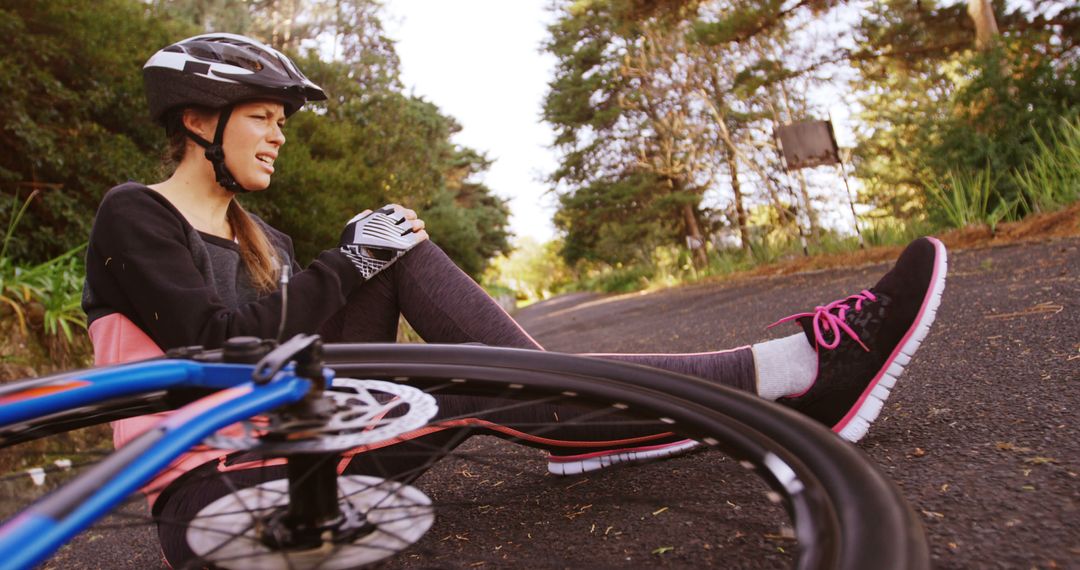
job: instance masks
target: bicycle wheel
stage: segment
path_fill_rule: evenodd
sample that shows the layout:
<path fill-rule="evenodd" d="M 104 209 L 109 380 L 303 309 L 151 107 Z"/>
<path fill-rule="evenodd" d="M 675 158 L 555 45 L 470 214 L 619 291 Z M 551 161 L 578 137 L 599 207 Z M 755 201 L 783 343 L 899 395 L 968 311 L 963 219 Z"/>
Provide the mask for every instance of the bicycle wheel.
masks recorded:
<path fill-rule="evenodd" d="M 431 498 L 435 516 L 434 527 L 422 539 L 394 532 L 374 549 L 403 552 L 390 565 L 472 567 L 488 565 L 573 566 L 671 562 L 683 565 L 762 566 L 792 565 L 802 568 L 928 568 L 929 556 L 921 526 L 896 489 L 856 449 L 805 418 L 756 398 L 695 379 L 640 366 L 559 354 L 475 346 L 399 345 L 326 345 L 326 360 L 339 376 L 387 379 L 431 394 L 446 408 L 432 423 L 387 446 L 356 454 L 342 477 L 377 477 L 403 489 L 415 489 Z M 692 438 L 723 453 L 706 453 L 635 469 L 610 469 L 580 478 L 555 478 L 546 473 L 543 454 L 513 443 L 544 447 L 551 440 L 565 441 L 567 433 L 586 441 L 590 434 L 615 430 L 637 437 L 653 434 Z M 281 466 L 251 471 L 188 473 L 186 483 L 195 488 L 217 485 L 226 497 L 281 478 Z M 60 555 L 65 567 L 84 557 L 78 543 L 92 543 L 104 531 L 130 538 L 133 526 L 153 524 L 137 500 Z M 544 541 L 572 547 L 561 559 L 548 547 L 526 553 L 527 543 Z M 208 519 L 164 520 L 159 512 L 157 521 L 167 527 L 200 527 Z M 229 565 L 231 561 L 197 555 L 187 562 L 192 566 Z M 214 528 L 211 532 L 250 542 L 244 528 L 231 531 Z M 251 513 L 250 495 L 233 502 L 234 510 Z M 356 547 L 341 543 L 326 549 L 339 558 Z M 281 567 L 297 566 L 295 558 L 278 557 Z M 86 566 L 119 565 L 90 558 Z M 249 528 L 258 517 L 250 516 L 236 526 Z M 502 441 L 486 438 L 466 439 L 475 434 L 497 435 Z M 589 528 L 586 539 L 566 539 Z M 406 502 L 415 506 L 423 501 L 414 496 Z M 749 478 L 735 465 L 751 468 Z M 401 521 L 424 515 L 405 513 Z"/>

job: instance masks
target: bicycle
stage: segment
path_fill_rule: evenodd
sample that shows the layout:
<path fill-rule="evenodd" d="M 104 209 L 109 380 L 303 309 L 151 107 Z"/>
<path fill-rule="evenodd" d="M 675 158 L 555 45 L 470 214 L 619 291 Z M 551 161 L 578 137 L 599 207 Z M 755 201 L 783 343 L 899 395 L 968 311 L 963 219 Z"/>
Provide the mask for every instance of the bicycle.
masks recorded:
<path fill-rule="evenodd" d="M 556 418 L 544 425 L 519 425 L 496 435 L 526 445 L 565 426 L 632 425 L 644 431 L 678 433 L 737 459 L 770 487 L 769 500 L 783 505 L 791 519 L 799 568 L 929 568 L 929 551 L 920 522 L 895 487 L 858 450 L 807 418 L 755 397 L 697 379 L 642 366 L 555 353 L 465 345 L 322 344 L 318 337 L 301 335 L 281 344 L 249 338 L 234 339 L 222 350 L 193 347 L 171 351 L 164 358 L 20 381 L 0 386 L 0 448 L 122 418 L 175 409 L 173 414 L 153 428 L 0 525 L 0 568 L 31 568 L 130 496 L 183 453 L 203 442 L 234 451 L 229 461 L 273 463 L 263 481 L 233 489 L 182 524 L 197 567 L 354 568 L 415 548 L 433 523 L 438 503 L 417 487 L 417 479 L 436 462 L 453 456 L 484 465 L 491 461 L 481 450 L 462 451 L 459 444 L 509 407 L 574 410 L 574 416 Z M 439 408 L 458 397 L 484 397 L 490 408 L 465 420 Z M 377 474 L 339 474 L 340 457 L 358 449 Z M 400 448 L 408 466 L 392 469 L 385 453 Z M 184 475 L 228 483 L 228 470 Z M 218 432 L 241 421 L 242 430 Z M 67 469 L 62 465 L 49 470 L 59 475 Z"/>

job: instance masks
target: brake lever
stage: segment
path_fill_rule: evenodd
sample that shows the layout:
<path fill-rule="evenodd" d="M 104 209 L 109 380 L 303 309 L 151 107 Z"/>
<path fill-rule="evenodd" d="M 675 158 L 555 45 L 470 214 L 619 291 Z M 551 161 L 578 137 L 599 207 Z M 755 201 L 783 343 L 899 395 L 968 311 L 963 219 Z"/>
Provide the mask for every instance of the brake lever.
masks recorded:
<path fill-rule="evenodd" d="M 296 361 L 296 375 L 315 381 L 317 386 L 321 386 L 323 357 L 323 347 L 320 335 L 312 335 L 298 334 L 272 350 L 256 364 L 252 377 L 256 384 L 264 384 L 268 382 L 290 362 Z"/>

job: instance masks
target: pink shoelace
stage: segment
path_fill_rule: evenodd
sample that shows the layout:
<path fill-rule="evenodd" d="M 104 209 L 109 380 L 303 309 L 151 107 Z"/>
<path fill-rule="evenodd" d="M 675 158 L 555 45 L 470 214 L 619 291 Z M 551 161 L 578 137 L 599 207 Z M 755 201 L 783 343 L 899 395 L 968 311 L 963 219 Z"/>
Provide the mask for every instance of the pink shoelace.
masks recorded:
<path fill-rule="evenodd" d="M 812 317 L 812 327 L 818 345 L 830 350 L 834 349 L 839 345 L 841 337 L 840 332 L 843 331 L 867 351 L 870 350 L 861 340 L 855 332 L 846 322 L 845 316 L 850 306 L 850 302 L 854 300 L 854 311 L 860 311 L 863 301 L 876 301 L 877 297 L 867 289 L 840 300 L 834 301 L 824 306 L 816 306 L 813 312 L 798 313 L 784 318 L 768 326 L 767 328 L 804 317 Z M 831 333 L 832 341 L 826 343 L 824 333 Z"/>

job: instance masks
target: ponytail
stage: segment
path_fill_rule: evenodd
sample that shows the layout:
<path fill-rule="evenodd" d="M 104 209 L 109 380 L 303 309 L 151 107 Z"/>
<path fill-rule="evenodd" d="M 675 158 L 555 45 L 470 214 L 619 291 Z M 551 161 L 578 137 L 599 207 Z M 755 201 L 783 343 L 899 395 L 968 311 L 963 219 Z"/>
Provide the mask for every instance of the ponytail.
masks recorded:
<path fill-rule="evenodd" d="M 277 253 L 263 229 L 241 206 L 235 199 L 230 202 L 227 212 L 227 220 L 239 244 L 241 258 L 249 274 L 253 286 L 261 293 L 269 293 L 277 288 L 283 260 L 279 260 Z"/>
<path fill-rule="evenodd" d="M 255 289 L 261 293 L 268 293 L 277 289 L 282 265 L 286 260 L 281 260 L 262 227 L 233 198 L 230 202 L 226 215 L 227 220 L 237 240 L 242 260 Z M 213 109 L 192 105 L 171 109 L 164 117 L 168 142 L 163 163 L 164 176 L 168 176 L 183 159 L 185 155 L 189 139 L 186 134 L 182 122 L 184 109 L 189 108 L 208 116 L 218 111 Z"/>

